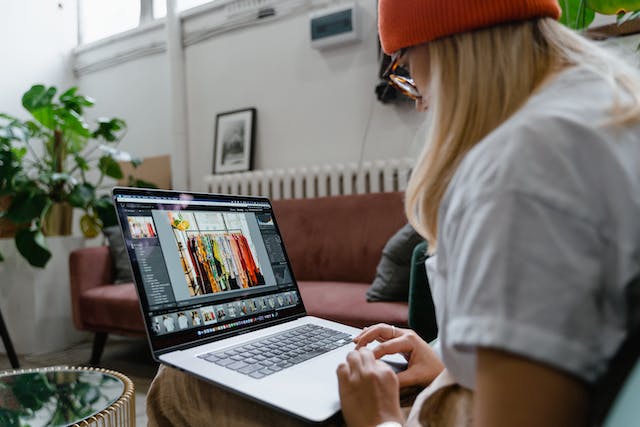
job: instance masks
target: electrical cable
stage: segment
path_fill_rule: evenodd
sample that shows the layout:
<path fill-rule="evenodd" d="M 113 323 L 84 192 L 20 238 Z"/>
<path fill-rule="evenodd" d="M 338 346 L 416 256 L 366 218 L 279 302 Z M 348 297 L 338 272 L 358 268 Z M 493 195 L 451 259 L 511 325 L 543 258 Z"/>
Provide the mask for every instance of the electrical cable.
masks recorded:
<path fill-rule="evenodd" d="M 371 121 L 375 105 L 377 101 L 375 97 L 372 97 L 368 113 L 361 143 L 360 151 L 358 160 L 357 169 L 359 171 L 361 170 L 363 161 L 365 148 L 368 137 L 369 132 L 371 125 Z"/>

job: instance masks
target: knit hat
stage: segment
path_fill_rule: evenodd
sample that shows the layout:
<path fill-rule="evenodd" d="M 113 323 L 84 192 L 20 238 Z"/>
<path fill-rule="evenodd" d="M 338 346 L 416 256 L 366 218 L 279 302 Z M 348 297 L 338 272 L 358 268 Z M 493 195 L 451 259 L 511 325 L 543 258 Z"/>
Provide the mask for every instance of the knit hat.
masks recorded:
<path fill-rule="evenodd" d="M 543 17 L 559 18 L 561 13 L 557 0 L 379 0 L 379 33 L 383 49 L 386 53 L 391 54 L 403 48 L 428 42 L 442 37 L 487 27 L 503 23 Z"/>

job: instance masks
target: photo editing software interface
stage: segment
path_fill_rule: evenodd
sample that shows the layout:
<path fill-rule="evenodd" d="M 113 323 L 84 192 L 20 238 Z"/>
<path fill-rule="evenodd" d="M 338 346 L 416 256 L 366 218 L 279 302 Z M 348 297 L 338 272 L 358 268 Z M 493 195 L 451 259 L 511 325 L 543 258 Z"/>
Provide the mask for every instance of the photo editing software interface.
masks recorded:
<path fill-rule="evenodd" d="M 201 200 L 185 194 L 176 197 L 116 195 L 128 249 L 138 267 L 138 279 L 145 290 L 147 315 L 153 340 L 167 346 L 207 338 L 217 333 L 228 332 L 257 323 L 267 322 L 302 311 L 301 301 L 288 266 L 281 239 L 275 225 L 269 203 L 262 200 Z"/>

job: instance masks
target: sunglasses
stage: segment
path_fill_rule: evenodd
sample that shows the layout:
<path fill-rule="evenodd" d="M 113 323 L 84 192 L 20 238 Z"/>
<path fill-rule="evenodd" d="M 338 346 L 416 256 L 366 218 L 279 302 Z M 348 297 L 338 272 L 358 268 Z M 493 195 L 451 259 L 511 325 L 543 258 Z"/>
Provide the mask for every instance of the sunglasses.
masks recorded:
<path fill-rule="evenodd" d="M 406 52 L 406 48 L 394 53 L 389 66 L 383 75 L 383 78 L 389 81 L 391 85 L 398 89 L 405 95 L 412 99 L 417 100 L 422 98 L 422 97 L 416 86 L 414 81 L 410 76 L 408 70 L 400 64 L 400 60 Z"/>

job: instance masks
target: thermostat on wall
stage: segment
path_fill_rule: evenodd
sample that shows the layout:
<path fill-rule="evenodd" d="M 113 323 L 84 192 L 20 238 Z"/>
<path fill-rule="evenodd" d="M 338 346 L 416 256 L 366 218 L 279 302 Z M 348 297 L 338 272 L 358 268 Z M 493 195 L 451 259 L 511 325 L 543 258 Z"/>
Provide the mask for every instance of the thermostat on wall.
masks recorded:
<path fill-rule="evenodd" d="M 310 30 L 311 46 L 317 48 L 323 48 L 335 45 L 343 44 L 359 40 L 359 23 L 356 3 L 348 3 L 339 6 L 325 9 L 315 12 L 310 15 Z"/>

